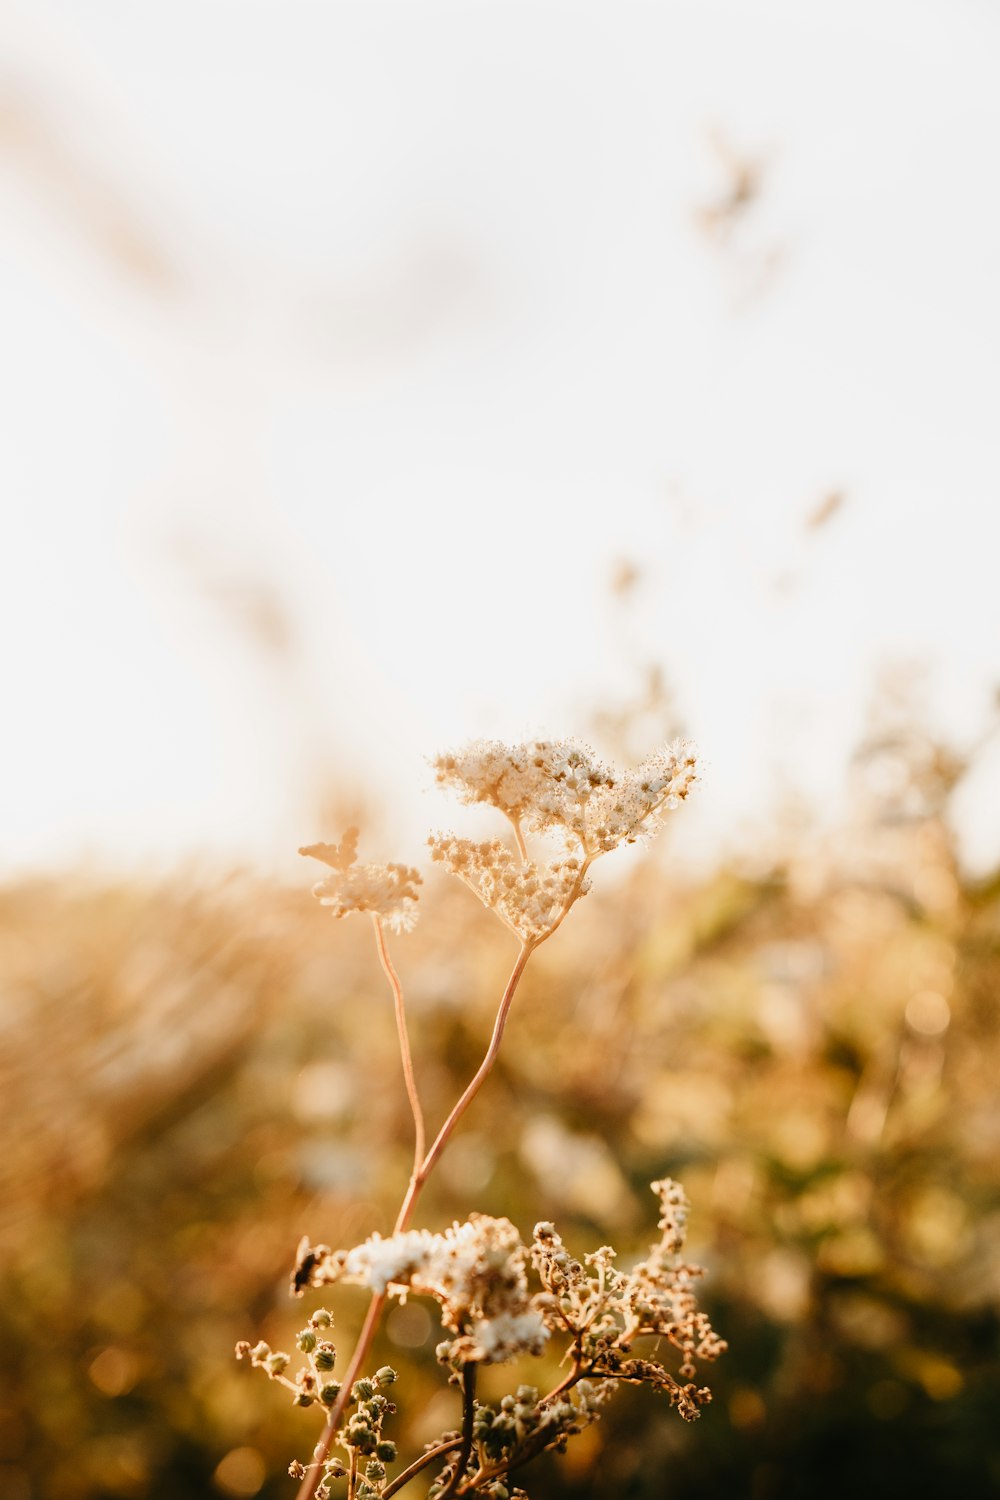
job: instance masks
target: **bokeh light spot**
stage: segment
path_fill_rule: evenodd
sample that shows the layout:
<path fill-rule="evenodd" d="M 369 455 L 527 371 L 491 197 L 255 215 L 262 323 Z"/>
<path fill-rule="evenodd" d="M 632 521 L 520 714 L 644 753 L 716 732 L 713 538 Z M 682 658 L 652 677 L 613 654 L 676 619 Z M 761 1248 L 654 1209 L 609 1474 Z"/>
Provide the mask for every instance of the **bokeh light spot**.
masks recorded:
<path fill-rule="evenodd" d="M 913 995 L 906 1006 L 905 1016 L 908 1026 L 914 1031 L 922 1035 L 932 1037 L 940 1035 L 947 1029 L 951 1018 L 950 1006 L 944 996 L 933 990 L 922 990 Z"/>
<path fill-rule="evenodd" d="M 215 1487 L 227 1495 L 238 1497 L 249 1497 L 257 1494 L 262 1487 L 266 1476 L 266 1467 L 262 1456 L 256 1449 L 249 1447 L 238 1447 L 228 1452 L 215 1469 L 213 1480 Z"/>
<path fill-rule="evenodd" d="M 426 1309 L 421 1304 L 408 1302 L 396 1308 L 387 1319 L 386 1327 L 389 1338 L 398 1348 L 413 1349 L 421 1347 L 426 1343 L 432 1332 L 432 1320 Z"/>
<path fill-rule="evenodd" d="M 95 1355 L 88 1368 L 88 1374 L 92 1383 L 103 1395 L 112 1398 L 125 1394 L 134 1386 L 138 1373 L 137 1361 L 129 1351 L 116 1346 L 108 1346 Z"/>

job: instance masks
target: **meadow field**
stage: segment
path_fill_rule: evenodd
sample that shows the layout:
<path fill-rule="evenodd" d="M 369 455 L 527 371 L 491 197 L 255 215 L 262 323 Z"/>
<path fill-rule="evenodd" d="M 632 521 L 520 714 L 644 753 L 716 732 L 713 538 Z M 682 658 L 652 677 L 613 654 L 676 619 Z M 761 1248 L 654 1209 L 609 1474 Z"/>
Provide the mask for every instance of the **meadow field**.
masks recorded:
<path fill-rule="evenodd" d="M 680 881 L 656 846 L 583 902 L 525 975 L 496 1070 L 452 1141 L 422 1203 L 420 1222 L 437 1229 L 477 1208 L 510 1217 L 526 1236 L 537 1218 L 554 1218 L 574 1252 L 609 1241 L 634 1260 L 654 1221 L 648 1181 L 670 1173 L 692 1201 L 691 1256 L 708 1267 L 702 1296 L 730 1350 L 707 1374 L 715 1397 L 697 1424 L 682 1425 L 654 1393 L 625 1391 L 561 1458 L 546 1457 L 525 1484 L 541 1497 L 751 1496 L 753 1500 L 955 1493 L 984 1500 L 1000 1485 L 998 1310 L 1000 1303 L 1000 1038 L 1000 875 L 969 881 L 957 865 L 948 805 L 967 767 L 929 738 L 910 731 L 869 743 L 855 763 L 857 823 L 838 841 L 800 837 L 765 863 Z M 244 874 L 207 887 L 181 874 L 157 886 L 97 884 L 80 871 L 6 886 L 0 900 L 3 1079 L 0 1491 L 10 1500 L 289 1495 L 288 1459 L 316 1441 L 316 1419 L 232 1358 L 241 1338 L 287 1347 L 303 1317 L 286 1286 L 300 1235 L 348 1246 L 389 1223 L 409 1171 L 410 1129 L 388 997 L 365 923 L 331 923 L 302 887 L 276 888 Z M 477 1065 L 511 955 L 511 940 L 458 884 L 430 876 L 419 925 L 392 943 L 409 1005 L 415 1069 L 429 1119 L 436 1122 Z M 394 1436 L 412 1448 L 455 1422 L 458 1397 L 439 1380 L 435 1310 L 417 1297 L 389 1314 L 375 1352 L 401 1373 Z M 348 1344 L 365 1299 L 352 1287 L 333 1291 L 338 1343 Z M 489 1372 L 506 1382 L 539 1377 L 531 1359 Z"/>

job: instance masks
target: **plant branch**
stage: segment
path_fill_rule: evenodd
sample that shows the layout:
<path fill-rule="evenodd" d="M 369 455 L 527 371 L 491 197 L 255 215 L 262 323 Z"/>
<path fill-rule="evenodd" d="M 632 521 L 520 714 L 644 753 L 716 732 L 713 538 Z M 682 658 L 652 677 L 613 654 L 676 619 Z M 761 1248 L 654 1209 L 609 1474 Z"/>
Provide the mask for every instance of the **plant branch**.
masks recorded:
<path fill-rule="evenodd" d="M 393 994 L 395 1014 L 406 1090 L 414 1122 L 415 1136 L 413 1173 L 418 1171 L 425 1152 L 425 1130 L 423 1114 L 413 1069 L 406 1022 L 403 989 L 388 952 L 383 924 L 380 916 L 373 911 L 372 916 L 379 959 Z"/>
<path fill-rule="evenodd" d="M 388 1500 L 400 1490 L 425 1467 L 439 1457 L 461 1447 L 463 1439 L 459 1437 L 439 1444 L 427 1451 L 400 1473 L 383 1491 L 383 1500 Z"/>
<path fill-rule="evenodd" d="M 498 1054 L 511 1004 L 523 971 L 536 944 L 525 939 L 522 944 L 497 1011 L 490 1042 L 480 1067 L 451 1111 L 419 1168 L 414 1174 L 393 1231 L 397 1234 L 407 1227 L 414 1206 L 423 1186 L 448 1142 L 456 1126 L 478 1093 L 492 1069 Z"/>

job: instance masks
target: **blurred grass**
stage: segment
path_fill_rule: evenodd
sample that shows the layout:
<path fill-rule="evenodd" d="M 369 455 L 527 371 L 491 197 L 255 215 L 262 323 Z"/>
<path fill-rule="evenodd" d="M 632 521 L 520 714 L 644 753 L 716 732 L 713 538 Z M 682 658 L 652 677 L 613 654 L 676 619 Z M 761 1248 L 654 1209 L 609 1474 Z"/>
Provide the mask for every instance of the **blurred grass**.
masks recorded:
<path fill-rule="evenodd" d="M 705 1300 L 732 1350 L 711 1374 L 717 1402 L 692 1430 L 644 1395 L 623 1391 L 606 1419 L 528 1482 L 534 1496 L 819 1497 L 996 1493 L 1000 1483 L 998 1308 L 1000 1304 L 1000 1041 L 1000 876 L 972 884 L 958 866 L 947 807 L 966 767 L 918 736 L 876 736 L 859 757 L 858 821 L 834 849 L 803 840 L 753 873 L 725 868 L 683 887 L 651 856 L 589 897 L 527 971 L 499 1065 L 425 1196 L 423 1219 L 436 1227 L 475 1208 L 510 1215 L 523 1231 L 551 1216 L 580 1250 L 611 1240 L 626 1257 L 650 1238 L 656 1216 L 648 1180 L 671 1172 L 693 1199 L 692 1255 L 709 1266 Z M 288 1347 L 304 1315 L 284 1289 L 299 1235 L 348 1245 L 390 1221 L 409 1168 L 410 1138 L 388 998 L 365 923 L 331 925 L 302 889 L 280 891 L 241 876 L 207 892 L 179 879 L 158 889 L 102 885 L 72 875 L 9 887 L 0 896 L 0 1064 L 3 1073 L 0 1493 L 10 1500 L 289 1494 L 288 1459 L 309 1454 L 318 1421 L 231 1358 L 238 1337 Z M 508 938 L 461 888 L 431 884 L 418 931 L 393 945 L 410 1006 L 419 1081 L 433 1123 L 476 1066 L 511 955 Z M 377 1354 L 401 1368 L 399 1433 L 420 1443 L 456 1418 L 433 1361 L 436 1331 L 415 1304 L 393 1315 Z M 337 1341 L 345 1349 L 365 1298 L 347 1288 L 336 1299 Z"/>

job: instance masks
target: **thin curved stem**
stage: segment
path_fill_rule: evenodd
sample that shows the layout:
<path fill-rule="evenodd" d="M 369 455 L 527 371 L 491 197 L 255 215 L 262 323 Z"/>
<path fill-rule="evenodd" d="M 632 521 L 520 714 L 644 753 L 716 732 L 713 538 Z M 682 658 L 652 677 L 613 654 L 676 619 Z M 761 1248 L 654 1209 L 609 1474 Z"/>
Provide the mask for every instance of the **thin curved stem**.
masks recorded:
<path fill-rule="evenodd" d="M 425 1467 L 436 1459 L 461 1447 L 463 1439 L 459 1437 L 437 1445 L 423 1454 L 396 1477 L 383 1491 L 383 1500 L 389 1500 Z"/>
<path fill-rule="evenodd" d="M 451 1111 L 419 1168 L 414 1174 L 397 1219 L 394 1232 L 401 1232 L 407 1225 L 413 1208 L 423 1186 L 448 1142 L 456 1126 L 478 1093 L 492 1069 L 498 1054 L 510 1008 L 521 976 L 535 945 L 525 940 L 522 945 L 508 981 L 496 1015 L 490 1042 L 480 1067 Z"/>
<path fill-rule="evenodd" d="M 418 1171 L 425 1152 L 425 1128 L 423 1114 L 415 1079 L 406 1023 L 404 999 L 402 986 L 392 963 L 387 947 L 383 924 L 380 916 L 373 912 L 372 917 L 379 959 L 393 994 L 396 1023 L 406 1089 L 414 1122 L 415 1136 L 413 1170 L 414 1174 Z"/>

